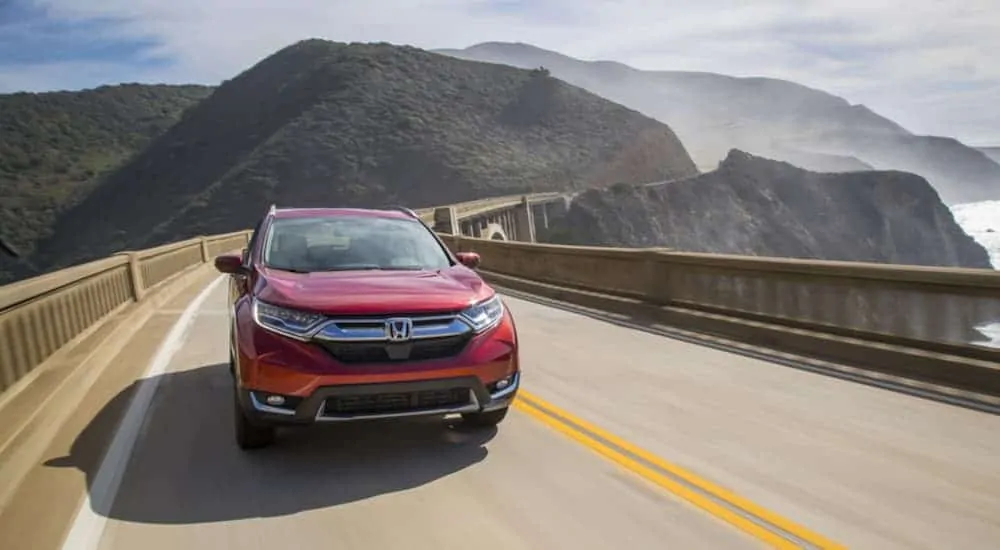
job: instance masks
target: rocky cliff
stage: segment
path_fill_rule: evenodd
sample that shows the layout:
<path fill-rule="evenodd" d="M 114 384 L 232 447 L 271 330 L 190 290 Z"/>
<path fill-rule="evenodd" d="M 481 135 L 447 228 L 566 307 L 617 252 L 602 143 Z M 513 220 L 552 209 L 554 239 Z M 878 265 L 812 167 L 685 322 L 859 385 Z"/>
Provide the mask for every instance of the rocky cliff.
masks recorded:
<path fill-rule="evenodd" d="M 617 185 L 606 189 L 585 191 L 574 198 L 565 216 L 551 225 L 547 240 L 569 244 L 635 247 L 668 247 L 683 251 L 904 264 L 990 268 L 988 253 L 958 226 L 952 214 L 926 180 L 913 174 L 893 171 L 877 171 L 823 174 L 806 171 L 790 164 L 758 157 L 733 149 L 714 172 L 668 183 L 645 186 Z"/>
<path fill-rule="evenodd" d="M 1000 163 L 1000 147 L 980 147 L 977 149 L 995 162 Z"/>
<path fill-rule="evenodd" d="M 790 147 L 775 146 L 771 149 L 775 152 L 773 158 L 784 161 L 804 169 L 815 172 L 846 172 L 875 170 L 876 168 L 854 156 L 818 153 Z"/>

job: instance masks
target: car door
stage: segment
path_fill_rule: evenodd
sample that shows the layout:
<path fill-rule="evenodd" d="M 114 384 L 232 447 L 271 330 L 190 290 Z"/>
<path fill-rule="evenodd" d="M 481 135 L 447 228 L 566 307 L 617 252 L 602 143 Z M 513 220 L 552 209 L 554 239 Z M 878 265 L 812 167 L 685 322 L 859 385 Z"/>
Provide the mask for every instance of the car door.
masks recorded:
<path fill-rule="evenodd" d="M 258 221 L 251 235 L 249 242 L 242 252 L 243 265 L 249 268 L 246 274 L 234 274 L 229 277 L 228 290 L 230 305 L 230 357 L 231 367 L 235 375 L 235 370 L 239 368 L 237 335 L 238 331 L 237 309 L 241 300 L 247 301 L 243 298 L 250 293 L 252 283 L 253 265 L 253 252 L 258 244 L 266 216 Z"/>

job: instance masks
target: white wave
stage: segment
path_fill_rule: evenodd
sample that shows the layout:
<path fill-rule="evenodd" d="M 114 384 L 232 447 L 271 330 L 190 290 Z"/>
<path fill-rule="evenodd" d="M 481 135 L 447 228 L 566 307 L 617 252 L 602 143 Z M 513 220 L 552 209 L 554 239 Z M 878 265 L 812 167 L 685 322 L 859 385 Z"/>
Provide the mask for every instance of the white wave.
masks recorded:
<path fill-rule="evenodd" d="M 1000 200 L 995 200 L 953 205 L 951 209 L 956 221 L 961 227 L 968 234 L 988 251 L 992 266 L 996 269 L 1000 269 Z M 990 342 L 976 342 L 981 345 L 1000 348 L 1000 323 L 994 323 L 975 327 Z"/>
<path fill-rule="evenodd" d="M 996 269 L 1000 269 L 1000 200 L 994 200 L 954 205 L 951 209 L 956 221 L 961 227 L 968 234 L 989 252 L 992 265 Z"/>
<path fill-rule="evenodd" d="M 975 342 L 975 344 L 986 347 L 995 348 L 1000 348 L 1000 323 L 992 323 L 994 324 L 981 325 L 975 329 L 982 334 L 987 341 L 983 341 Z"/>

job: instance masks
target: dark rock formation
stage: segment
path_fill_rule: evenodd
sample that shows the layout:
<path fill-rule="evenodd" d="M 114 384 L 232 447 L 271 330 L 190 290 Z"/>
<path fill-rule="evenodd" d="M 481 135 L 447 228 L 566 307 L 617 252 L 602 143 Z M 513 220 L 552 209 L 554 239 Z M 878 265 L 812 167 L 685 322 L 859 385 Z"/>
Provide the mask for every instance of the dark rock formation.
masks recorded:
<path fill-rule="evenodd" d="M 670 247 L 681 251 L 942 266 L 990 268 L 987 252 L 958 226 L 952 214 L 929 183 L 917 175 L 892 171 L 875 171 L 828 174 L 810 172 L 791 165 L 733 150 L 715 171 L 679 181 L 648 186 L 617 185 L 606 189 L 585 191 L 575 197 L 565 217 L 554 221 L 549 233 L 549 240 L 570 244 L 635 247 Z"/>

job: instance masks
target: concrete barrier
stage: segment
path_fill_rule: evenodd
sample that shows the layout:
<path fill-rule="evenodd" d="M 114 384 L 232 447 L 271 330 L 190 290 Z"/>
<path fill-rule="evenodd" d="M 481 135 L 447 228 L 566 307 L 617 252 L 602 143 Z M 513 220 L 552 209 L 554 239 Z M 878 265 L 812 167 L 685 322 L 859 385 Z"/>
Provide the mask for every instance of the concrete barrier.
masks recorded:
<path fill-rule="evenodd" d="M 513 289 L 728 338 L 778 350 L 834 361 L 967 391 L 1000 396 L 1000 349 L 986 345 L 975 327 L 1000 321 L 1000 271 L 682 253 L 658 249 L 622 249 L 517 243 L 444 235 L 440 236 L 453 251 L 474 251 L 481 254 L 483 275 L 493 283 Z"/>
<path fill-rule="evenodd" d="M 486 277 L 533 292 L 598 303 L 639 305 L 667 321 L 739 339 L 882 368 L 1000 395 L 1000 350 L 978 343 L 976 326 L 1000 320 L 1000 271 L 679 253 L 662 249 L 622 249 L 534 244 L 440 234 L 453 251 L 474 250 L 482 255 L 482 269 Z M 27 377 L 58 349 L 74 341 L 122 308 L 142 299 L 149 289 L 170 283 L 173 277 L 206 262 L 220 252 L 239 249 L 248 242 L 249 232 L 240 232 L 198 238 L 141 251 L 133 251 L 0 287 L 0 395 Z M 522 203 L 523 196 L 510 196 L 453 205 L 459 217 Z M 427 224 L 433 223 L 434 208 L 416 211 Z"/>
<path fill-rule="evenodd" d="M 0 287 L 0 396 L 19 383 L 23 383 L 58 350 L 84 337 L 111 316 L 132 304 L 141 301 L 150 290 L 168 284 L 176 277 L 210 260 L 219 252 L 242 249 L 248 241 L 249 231 L 197 238 L 146 250 L 123 252 L 111 257 L 72 267 Z"/>

